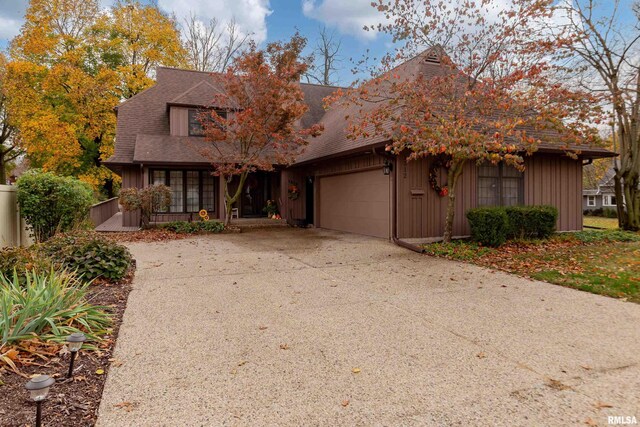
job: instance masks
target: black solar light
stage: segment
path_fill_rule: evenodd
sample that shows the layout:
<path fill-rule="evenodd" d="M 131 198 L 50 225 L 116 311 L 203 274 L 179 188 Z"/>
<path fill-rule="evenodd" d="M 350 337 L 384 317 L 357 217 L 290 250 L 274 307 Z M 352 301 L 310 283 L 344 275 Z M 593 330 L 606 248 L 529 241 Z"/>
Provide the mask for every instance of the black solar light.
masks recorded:
<path fill-rule="evenodd" d="M 36 427 L 41 427 L 42 407 L 42 403 L 46 398 L 50 388 L 55 382 L 55 380 L 47 375 L 40 375 L 30 380 L 25 386 L 27 390 L 29 390 L 31 399 L 36 403 Z"/>
<path fill-rule="evenodd" d="M 82 345 L 86 340 L 86 336 L 83 333 L 79 332 L 71 334 L 67 339 L 67 342 L 69 350 L 71 354 L 69 369 L 67 374 L 67 378 L 71 378 L 73 374 L 74 361 L 77 353 L 80 349 Z"/>

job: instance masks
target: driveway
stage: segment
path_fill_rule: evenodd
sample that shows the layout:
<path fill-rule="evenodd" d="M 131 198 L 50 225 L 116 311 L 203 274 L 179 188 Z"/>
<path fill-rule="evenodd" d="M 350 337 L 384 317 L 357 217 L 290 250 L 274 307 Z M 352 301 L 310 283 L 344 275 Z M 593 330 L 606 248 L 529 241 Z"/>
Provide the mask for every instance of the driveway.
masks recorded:
<path fill-rule="evenodd" d="M 640 417 L 640 306 L 468 265 L 419 255 L 380 239 L 320 230 L 283 229 L 201 237 L 167 242 L 130 244 L 139 265 L 115 352 L 116 362 L 109 372 L 98 419 L 99 426 L 388 425 L 488 425 L 521 426 L 607 424 L 607 415 Z"/>

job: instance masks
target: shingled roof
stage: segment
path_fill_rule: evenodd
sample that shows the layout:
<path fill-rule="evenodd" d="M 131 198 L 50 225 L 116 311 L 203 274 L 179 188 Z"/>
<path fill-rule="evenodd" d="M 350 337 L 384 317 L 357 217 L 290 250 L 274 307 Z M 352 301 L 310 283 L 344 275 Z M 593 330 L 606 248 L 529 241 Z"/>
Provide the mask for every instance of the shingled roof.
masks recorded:
<path fill-rule="evenodd" d="M 122 103 L 116 109 L 118 118 L 117 122 L 115 154 L 104 163 L 113 167 L 143 162 L 167 161 L 200 163 L 199 159 L 192 158 L 195 153 L 185 153 L 191 150 L 185 143 L 183 153 L 177 153 L 175 143 L 178 139 L 170 137 L 168 106 L 172 105 L 181 106 L 209 106 L 216 95 L 223 89 L 222 74 L 163 67 L 158 67 L 156 71 L 156 84 Z M 300 83 L 309 109 L 301 120 L 302 127 L 308 127 L 319 122 L 325 113 L 323 106 L 323 99 L 335 91 L 339 87 Z M 137 140 L 142 146 L 137 147 Z"/>
<path fill-rule="evenodd" d="M 109 167 L 137 163 L 157 163 L 169 162 L 206 163 L 201 156 L 188 147 L 184 140 L 193 138 L 170 136 L 168 107 L 172 105 L 181 106 L 209 106 L 217 94 L 223 90 L 223 74 L 159 67 L 156 72 L 157 84 L 117 106 L 118 115 L 115 154 L 105 162 Z M 335 105 L 326 112 L 323 106 L 323 99 L 336 91 L 339 87 L 300 83 L 309 109 L 301 120 L 301 126 L 306 128 L 317 123 L 324 125 L 324 132 L 318 137 L 310 139 L 309 144 L 298 157 L 297 163 L 305 163 L 352 152 L 364 151 L 376 146 L 384 146 L 389 140 L 383 136 L 372 132 L 370 137 L 347 138 L 348 117 L 356 121 L 361 111 L 370 111 L 380 106 L 374 103 Z M 421 75 L 427 77 L 441 75 L 444 69 L 439 63 L 434 47 L 397 66 L 393 71 L 400 79 L 411 79 Z M 602 147 L 571 147 L 586 157 L 608 157 L 616 155 Z M 562 152 L 565 147 L 548 142 L 538 145 L 541 152 Z M 542 139 L 554 139 L 541 132 Z M 386 124 L 387 130 L 391 129 L 393 122 Z"/>

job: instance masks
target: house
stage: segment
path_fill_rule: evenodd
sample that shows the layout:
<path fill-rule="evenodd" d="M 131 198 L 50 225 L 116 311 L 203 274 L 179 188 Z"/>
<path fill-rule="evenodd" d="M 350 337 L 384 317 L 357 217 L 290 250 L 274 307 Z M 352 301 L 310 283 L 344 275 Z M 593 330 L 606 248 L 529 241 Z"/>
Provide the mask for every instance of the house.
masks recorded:
<path fill-rule="evenodd" d="M 385 238 L 429 238 L 442 236 L 445 222 L 446 200 L 432 189 L 428 180 L 434 158 L 408 161 L 405 154 L 394 156 L 384 151 L 388 141 L 381 137 L 350 139 L 346 136 L 345 111 L 339 108 L 323 110 L 323 99 L 335 91 L 335 87 L 300 83 L 309 110 L 302 119 L 303 127 L 322 122 L 325 130 L 321 136 L 314 138 L 293 165 L 250 175 L 236 207 L 241 218 L 259 217 L 267 200 L 276 200 L 281 214 L 290 221 L 301 220 L 319 227 Z M 193 149 L 203 145 L 202 128 L 196 118 L 200 108 L 208 108 L 214 97 L 223 88 L 222 75 L 159 67 L 155 85 L 121 104 L 117 109 L 116 152 L 105 164 L 121 175 L 123 188 L 163 182 L 171 188 L 173 196 L 169 212 L 158 214 L 158 221 L 194 219 L 200 209 L 206 209 L 211 217 L 224 219 L 223 186 L 218 177 L 211 176 L 209 163 Z M 467 165 L 459 182 L 454 235 L 469 235 L 469 226 L 463 212 L 479 206 L 525 204 L 529 205 L 550 204 L 559 209 L 558 229 L 565 231 L 582 229 L 582 165 L 586 159 L 613 156 L 611 152 L 598 148 L 583 149 L 576 160 L 569 157 L 555 144 L 541 144 L 537 152 L 525 160 L 525 172 L 520 172 L 507 165 L 477 165 L 472 162 Z M 395 72 L 410 75 L 434 72 L 440 65 L 428 51 L 398 66 Z M 123 226 L 136 226 L 139 222 L 138 214 L 130 212 L 123 215 Z M 440 182 L 445 182 L 446 172 L 439 169 Z"/>
<path fill-rule="evenodd" d="M 606 170 L 603 176 L 598 182 L 595 188 L 585 188 L 583 191 L 583 212 L 606 210 L 616 211 L 617 207 L 617 198 L 616 200 L 614 181 L 615 171 L 613 166 Z"/>

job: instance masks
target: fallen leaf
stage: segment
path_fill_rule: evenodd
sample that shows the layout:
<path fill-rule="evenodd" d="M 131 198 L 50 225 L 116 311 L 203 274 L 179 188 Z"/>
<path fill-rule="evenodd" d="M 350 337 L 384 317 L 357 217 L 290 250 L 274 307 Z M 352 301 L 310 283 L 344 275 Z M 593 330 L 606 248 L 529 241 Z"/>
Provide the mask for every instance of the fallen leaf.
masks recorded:
<path fill-rule="evenodd" d="M 257 329 L 261 330 L 265 330 L 269 327 L 262 325 Z"/>
<path fill-rule="evenodd" d="M 239 367 L 244 365 L 248 362 L 245 360 L 243 360 L 239 362 L 238 365 Z"/>
<path fill-rule="evenodd" d="M 487 357 L 485 353 L 481 351 L 482 352 L 480 352 L 475 356 L 481 359 L 485 358 Z"/>
<path fill-rule="evenodd" d="M 102 375 L 104 374 L 104 370 L 102 369 L 98 369 L 94 372 L 98 375 Z"/>
<path fill-rule="evenodd" d="M 613 408 L 613 405 L 608 404 L 600 401 L 597 401 L 594 405 L 597 410 L 600 410 L 606 408 Z"/>
<path fill-rule="evenodd" d="M 232 371 L 230 372 L 232 375 L 236 375 L 237 374 L 237 370 L 236 369 L 232 369 L 234 370 L 230 370 Z"/>
<path fill-rule="evenodd" d="M 343 407 L 347 407 L 350 403 L 351 402 L 347 399 L 346 399 L 344 400 L 343 400 L 341 404 L 342 404 Z"/>
<path fill-rule="evenodd" d="M 596 422 L 590 417 L 588 417 L 584 422 L 584 424 L 591 426 L 597 426 L 597 422 Z"/>
<path fill-rule="evenodd" d="M 586 370 L 590 370 L 593 368 L 588 365 L 580 365 L 581 367 L 582 368 Z"/>
<path fill-rule="evenodd" d="M 354 374 L 357 374 L 361 372 L 361 369 L 359 368 L 353 368 L 352 371 Z"/>
<path fill-rule="evenodd" d="M 114 407 L 116 407 L 122 409 L 123 409 L 128 412 L 131 412 L 137 404 L 138 403 L 134 403 L 127 401 L 125 401 L 114 405 Z"/>
<path fill-rule="evenodd" d="M 284 350 L 288 350 L 289 349 L 289 345 L 285 343 L 286 344 L 280 344 L 280 349 Z"/>

